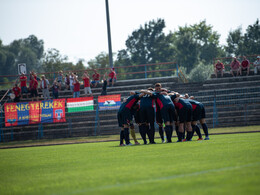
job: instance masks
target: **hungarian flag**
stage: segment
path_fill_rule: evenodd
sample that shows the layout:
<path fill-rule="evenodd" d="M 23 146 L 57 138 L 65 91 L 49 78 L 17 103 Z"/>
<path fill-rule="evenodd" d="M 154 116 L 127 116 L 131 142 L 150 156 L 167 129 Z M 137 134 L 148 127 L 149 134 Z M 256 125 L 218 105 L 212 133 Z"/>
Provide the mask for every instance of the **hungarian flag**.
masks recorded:
<path fill-rule="evenodd" d="M 67 100 L 67 104 L 68 112 L 76 112 L 89 111 L 94 110 L 94 104 L 93 97 L 82 97 L 78 98 L 68 98 Z"/>
<path fill-rule="evenodd" d="M 121 104 L 121 94 L 116 94 L 118 95 L 111 95 L 99 96 L 98 98 L 99 110 L 110 110 L 119 109 Z"/>

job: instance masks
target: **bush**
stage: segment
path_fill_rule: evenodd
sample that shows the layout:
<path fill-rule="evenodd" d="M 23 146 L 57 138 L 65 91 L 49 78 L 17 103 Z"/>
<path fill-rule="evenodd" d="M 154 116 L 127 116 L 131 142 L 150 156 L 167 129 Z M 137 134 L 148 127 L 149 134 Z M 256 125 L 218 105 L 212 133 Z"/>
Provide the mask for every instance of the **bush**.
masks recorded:
<path fill-rule="evenodd" d="M 206 65 L 202 63 L 200 63 L 194 68 L 193 68 L 188 76 L 188 80 L 191 82 L 202 82 L 208 79 L 213 71 L 213 67 L 210 63 L 210 65 Z"/>

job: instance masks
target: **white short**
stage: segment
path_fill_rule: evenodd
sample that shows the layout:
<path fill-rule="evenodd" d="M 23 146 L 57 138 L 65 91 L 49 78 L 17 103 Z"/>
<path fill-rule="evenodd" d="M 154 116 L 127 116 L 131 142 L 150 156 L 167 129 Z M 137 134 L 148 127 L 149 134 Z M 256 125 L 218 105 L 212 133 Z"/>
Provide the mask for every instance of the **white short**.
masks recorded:
<path fill-rule="evenodd" d="M 86 87 L 85 86 L 84 91 L 87 96 L 88 92 L 90 94 L 92 94 L 91 88 L 90 87 Z"/>

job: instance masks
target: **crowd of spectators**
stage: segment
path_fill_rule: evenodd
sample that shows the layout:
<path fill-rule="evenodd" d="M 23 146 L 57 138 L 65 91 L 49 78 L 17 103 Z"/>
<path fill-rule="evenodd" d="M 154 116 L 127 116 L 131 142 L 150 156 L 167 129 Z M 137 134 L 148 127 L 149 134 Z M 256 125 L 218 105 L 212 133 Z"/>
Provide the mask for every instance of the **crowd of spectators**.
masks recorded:
<path fill-rule="evenodd" d="M 245 55 L 241 63 L 240 62 L 235 56 L 232 61 L 229 65 L 230 65 L 230 73 L 233 77 L 241 75 L 242 76 L 244 71 L 246 74 L 246 76 L 248 76 L 250 72 L 250 63 L 248 59 L 247 59 Z M 223 63 L 218 60 L 216 64 L 214 66 L 214 72 L 217 79 L 219 72 L 222 78 L 225 70 L 225 67 Z M 257 74 L 260 69 L 260 56 L 257 56 L 257 60 L 253 63 L 254 69 L 254 74 Z"/>
<path fill-rule="evenodd" d="M 18 79 L 19 83 L 15 83 L 14 87 L 12 88 L 12 92 L 10 96 L 14 102 L 20 102 L 20 99 L 25 99 L 25 97 L 28 102 L 29 93 L 32 101 L 36 100 L 37 102 L 39 99 L 39 91 L 41 91 L 43 96 L 44 100 L 51 100 L 50 91 L 52 91 L 52 98 L 55 99 L 59 98 L 59 92 L 62 90 L 66 90 L 71 92 L 73 98 L 80 97 L 80 84 L 81 86 L 80 80 L 82 78 L 84 89 L 84 96 L 93 96 L 91 88 L 95 88 L 99 86 L 101 82 L 100 79 L 100 75 L 97 70 L 93 70 L 94 72 L 91 79 L 87 70 L 85 70 L 82 77 L 80 78 L 77 73 L 70 72 L 64 76 L 63 71 L 59 71 L 57 76 L 54 80 L 52 86 L 44 74 L 39 78 L 35 72 L 31 71 L 29 75 L 29 81 L 25 74 L 21 74 Z M 109 74 L 105 73 L 103 76 L 102 88 L 101 95 L 107 95 L 107 91 L 106 93 L 108 83 L 112 87 L 116 81 L 116 71 L 112 67 Z M 109 80 L 107 80 L 109 76 Z"/>

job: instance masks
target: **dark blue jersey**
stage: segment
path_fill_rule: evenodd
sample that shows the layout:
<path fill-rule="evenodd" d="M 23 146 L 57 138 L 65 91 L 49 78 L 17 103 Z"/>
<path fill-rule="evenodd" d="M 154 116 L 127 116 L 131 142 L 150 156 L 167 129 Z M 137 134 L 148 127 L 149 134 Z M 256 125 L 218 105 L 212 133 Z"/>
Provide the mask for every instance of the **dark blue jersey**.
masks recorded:
<path fill-rule="evenodd" d="M 143 96 L 140 101 L 140 107 L 144 108 L 145 107 L 153 107 L 154 99 L 154 97 L 147 94 Z"/>
<path fill-rule="evenodd" d="M 126 102 L 125 102 L 123 103 L 122 103 L 118 111 L 119 112 L 120 112 L 125 108 Z"/>
<path fill-rule="evenodd" d="M 136 95 L 133 95 L 127 98 L 126 105 L 125 103 L 125 108 L 131 109 L 138 101 L 140 99 L 139 95 L 135 94 Z"/>
<path fill-rule="evenodd" d="M 203 104 L 195 100 L 189 99 L 186 100 L 189 101 L 192 105 L 193 110 L 194 110 L 198 107 L 196 106 L 203 107 Z"/>
<path fill-rule="evenodd" d="M 166 95 L 163 95 L 157 92 L 154 92 L 153 95 L 156 99 L 156 102 L 159 106 L 161 110 L 165 105 L 172 104 L 173 104 L 172 100 L 171 100 L 170 96 Z"/>
<path fill-rule="evenodd" d="M 178 109 L 179 110 L 183 108 L 192 108 L 192 107 L 191 103 L 187 100 L 181 98 L 180 97 L 178 102 L 174 102 L 174 104 L 177 110 Z M 170 97 L 175 97 L 173 96 L 172 96 Z"/>

